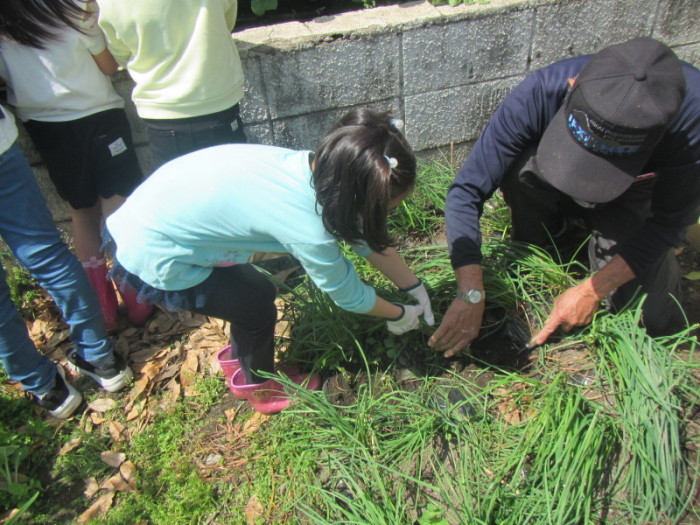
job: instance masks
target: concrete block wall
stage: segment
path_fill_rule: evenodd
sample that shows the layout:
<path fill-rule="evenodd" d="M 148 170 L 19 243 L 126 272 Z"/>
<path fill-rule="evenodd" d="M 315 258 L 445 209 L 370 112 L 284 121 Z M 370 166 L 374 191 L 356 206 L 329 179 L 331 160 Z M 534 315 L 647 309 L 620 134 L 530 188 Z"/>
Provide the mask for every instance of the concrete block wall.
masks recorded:
<path fill-rule="evenodd" d="M 250 141 L 294 148 L 313 149 L 326 130 L 349 108 L 363 106 L 393 110 L 394 114 L 405 121 L 407 138 L 418 153 L 425 157 L 452 150 L 457 167 L 498 104 L 529 72 L 557 60 L 596 51 L 608 45 L 639 36 L 653 36 L 672 46 L 681 58 L 700 67 L 700 0 L 491 0 L 485 3 L 455 7 L 435 6 L 423 1 L 324 17 L 306 23 L 292 22 L 233 33 L 243 60 L 246 77 L 246 96 L 242 103 L 242 115 Z M 151 171 L 144 129 L 129 100 L 132 83 L 123 71 L 113 78 L 116 88 L 126 101 L 140 160 L 146 173 Z M 21 142 L 29 154 L 57 222 L 67 221 L 67 214 L 25 136 Z"/>

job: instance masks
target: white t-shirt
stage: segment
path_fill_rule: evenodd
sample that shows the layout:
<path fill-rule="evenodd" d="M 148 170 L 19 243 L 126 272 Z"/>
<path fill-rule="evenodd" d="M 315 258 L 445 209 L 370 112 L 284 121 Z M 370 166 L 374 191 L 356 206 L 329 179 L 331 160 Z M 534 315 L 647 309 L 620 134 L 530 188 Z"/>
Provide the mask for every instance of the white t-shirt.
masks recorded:
<path fill-rule="evenodd" d="M 4 118 L 0 119 L 0 155 L 5 153 L 12 145 L 16 140 L 18 136 L 18 133 L 14 118 L 10 112 L 4 107 L 0 105 L 0 111 L 4 114 Z"/>
<path fill-rule="evenodd" d="M 44 50 L 5 41 L 0 48 L 0 76 L 6 81 L 8 89 L 8 102 L 17 108 L 17 114 L 23 121 L 32 120 L 58 122 L 78 119 L 105 110 L 124 107 L 124 101 L 114 90 L 110 78 L 101 71 L 92 57 L 106 50 L 106 42 L 93 16 L 80 24 L 85 34 L 68 27 L 57 31 L 57 38 L 49 43 Z"/>

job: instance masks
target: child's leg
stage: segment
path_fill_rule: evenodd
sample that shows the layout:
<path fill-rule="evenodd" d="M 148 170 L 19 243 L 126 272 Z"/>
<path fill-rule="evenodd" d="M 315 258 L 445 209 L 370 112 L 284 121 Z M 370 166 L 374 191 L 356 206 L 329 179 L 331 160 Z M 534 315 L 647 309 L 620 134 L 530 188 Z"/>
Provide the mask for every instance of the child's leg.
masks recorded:
<path fill-rule="evenodd" d="M 77 209 L 70 207 L 72 221 L 74 250 L 86 273 L 90 282 L 96 293 L 101 311 L 104 318 L 105 328 L 110 331 L 118 326 L 118 304 L 115 291 L 111 281 L 107 277 L 107 267 L 101 248 L 102 241 L 101 232 L 102 214 L 100 204 L 96 204 L 90 207 Z"/>
<path fill-rule="evenodd" d="M 94 206 L 87 208 L 75 209 L 71 207 L 70 211 L 72 223 L 74 249 L 78 258 L 82 263 L 88 261 L 92 258 L 101 259 L 102 255 L 101 246 L 102 242 L 101 237 L 101 230 L 102 214 L 100 204 L 96 203 Z"/>
<path fill-rule="evenodd" d="M 264 275 L 247 263 L 224 268 L 215 268 L 211 276 L 203 283 L 196 288 L 206 294 L 206 304 L 201 307 L 195 307 L 192 311 L 225 320 L 231 323 L 233 358 L 239 360 L 248 383 L 260 383 L 266 380 L 254 372 L 262 371 L 272 373 L 274 369 L 274 331 L 277 315 L 275 303 L 276 290 L 273 284 Z"/>
<path fill-rule="evenodd" d="M 0 164 L 0 233 L 19 261 L 46 290 L 50 293 L 70 327 L 71 338 L 87 361 L 101 363 L 112 359 L 113 344 L 105 332 L 95 295 L 78 260 L 70 251 L 61 238 L 28 163 L 16 144 L 3 155 Z"/>
<path fill-rule="evenodd" d="M 135 326 L 142 326 L 151 317 L 154 307 L 150 304 L 144 304 L 138 301 L 136 291 L 127 285 L 118 287 L 119 296 L 121 296 L 126 310 L 127 317 L 130 323 Z M 101 206 L 102 216 L 106 218 L 118 208 L 127 199 L 119 194 L 106 199 L 101 197 Z M 102 241 L 100 236 L 100 243 Z"/>
<path fill-rule="evenodd" d="M 119 195 L 113 195 L 112 197 L 100 199 L 101 213 L 102 217 L 105 219 L 111 215 L 115 211 L 126 201 L 126 197 Z"/>

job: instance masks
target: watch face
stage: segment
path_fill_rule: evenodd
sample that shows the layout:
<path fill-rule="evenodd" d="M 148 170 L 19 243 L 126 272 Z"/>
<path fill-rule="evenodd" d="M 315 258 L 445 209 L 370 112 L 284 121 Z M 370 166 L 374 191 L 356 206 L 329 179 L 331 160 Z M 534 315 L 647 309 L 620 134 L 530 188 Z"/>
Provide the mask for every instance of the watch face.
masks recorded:
<path fill-rule="evenodd" d="M 467 291 L 467 297 L 469 302 L 474 304 L 479 303 L 482 299 L 483 295 L 481 291 L 474 289 Z"/>
<path fill-rule="evenodd" d="M 480 303 L 483 299 L 483 292 L 477 289 L 472 289 L 465 292 L 461 292 L 459 295 L 460 298 L 465 301 L 472 304 L 476 304 Z"/>

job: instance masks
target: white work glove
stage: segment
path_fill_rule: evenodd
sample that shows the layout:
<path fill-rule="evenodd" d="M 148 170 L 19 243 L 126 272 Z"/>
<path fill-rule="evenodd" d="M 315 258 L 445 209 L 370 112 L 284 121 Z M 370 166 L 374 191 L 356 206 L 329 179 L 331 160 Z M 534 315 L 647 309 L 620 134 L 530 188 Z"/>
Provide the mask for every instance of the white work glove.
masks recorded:
<path fill-rule="evenodd" d="M 419 327 L 420 323 L 419 318 L 422 313 L 423 315 L 423 307 L 420 305 L 414 305 L 396 304 L 403 308 L 403 313 L 397 320 L 387 320 L 387 329 L 393 334 L 400 335 Z"/>
<path fill-rule="evenodd" d="M 417 285 L 406 289 L 401 289 L 400 291 L 407 293 L 413 297 L 418 301 L 419 305 L 423 307 L 423 313 L 425 321 L 429 326 L 433 326 L 435 324 L 435 320 L 431 305 L 431 302 L 426 289 L 421 280 L 419 280 Z"/>

